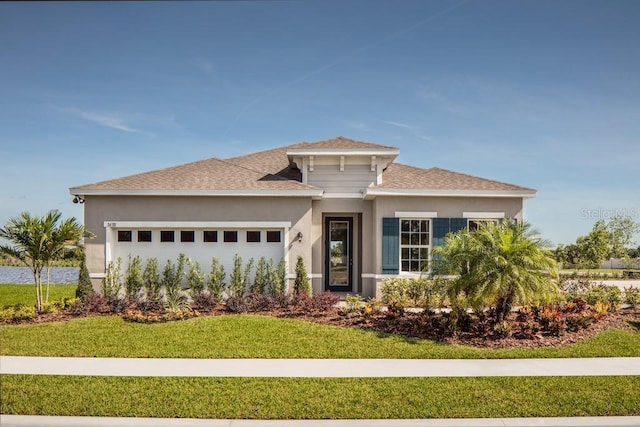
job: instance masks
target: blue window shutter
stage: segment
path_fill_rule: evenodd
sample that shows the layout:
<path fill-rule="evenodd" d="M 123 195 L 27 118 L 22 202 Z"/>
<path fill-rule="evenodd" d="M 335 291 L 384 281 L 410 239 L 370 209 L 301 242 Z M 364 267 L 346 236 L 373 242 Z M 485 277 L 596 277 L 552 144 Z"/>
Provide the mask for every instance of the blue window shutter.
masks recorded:
<path fill-rule="evenodd" d="M 433 219 L 433 235 L 432 242 L 433 246 L 440 246 L 444 244 L 445 237 L 449 232 L 450 218 L 443 218 L 439 217 Z"/>
<path fill-rule="evenodd" d="M 399 249 L 400 244 L 399 235 L 399 218 L 383 218 L 382 245 L 382 274 L 399 274 Z"/>
<path fill-rule="evenodd" d="M 456 232 L 467 227 L 467 219 L 463 218 L 451 218 L 450 221 L 450 228 L 449 232 Z"/>

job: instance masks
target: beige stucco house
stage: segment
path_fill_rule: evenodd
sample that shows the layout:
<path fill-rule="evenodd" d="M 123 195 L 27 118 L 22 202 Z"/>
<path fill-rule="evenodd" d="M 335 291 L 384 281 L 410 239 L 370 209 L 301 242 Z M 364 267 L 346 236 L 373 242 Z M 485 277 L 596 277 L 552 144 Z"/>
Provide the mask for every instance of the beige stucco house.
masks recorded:
<path fill-rule="evenodd" d="M 199 262 L 205 271 L 215 256 L 230 270 L 234 253 L 246 260 L 263 256 L 277 261 L 284 256 L 292 279 L 297 255 L 304 257 L 314 292 L 326 290 L 375 296 L 384 277 L 416 276 L 429 267 L 431 248 L 442 243 L 446 234 L 464 227 L 473 227 L 479 221 L 495 221 L 506 217 L 522 221 L 523 200 L 535 196 L 536 190 L 438 168 L 424 169 L 396 163 L 398 148 L 339 137 L 314 143 L 301 143 L 227 159 L 213 158 L 168 168 L 71 188 L 70 193 L 84 203 L 85 227 L 97 236 L 86 242 L 88 267 L 96 286 L 104 275 L 107 263 L 118 258 L 126 261 L 129 254 L 157 258 L 161 266 L 168 259 L 175 260 L 180 252 Z"/>

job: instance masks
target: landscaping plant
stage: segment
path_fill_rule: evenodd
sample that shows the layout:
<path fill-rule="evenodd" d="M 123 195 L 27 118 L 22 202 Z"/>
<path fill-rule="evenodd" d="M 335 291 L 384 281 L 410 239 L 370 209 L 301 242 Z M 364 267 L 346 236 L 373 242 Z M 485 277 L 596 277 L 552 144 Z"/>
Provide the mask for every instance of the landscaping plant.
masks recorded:
<path fill-rule="evenodd" d="M 222 302 L 223 297 L 223 293 L 225 289 L 224 281 L 226 276 L 223 265 L 219 263 L 218 259 L 213 256 L 212 261 L 211 272 L 210 272 L 207 283 L 207 287 L 211 295 L 212 295 L 216 302 Z"/>
<path fill-rule="evenodd" d="M 445 240 L 445 245 L 434 248 L 434 253 L 442 258 L 443 265 L 438 274 L 456 274 L 458 278 L 452 279 L 449 290 L 453 297 L 464 294 L 474 306 L 495 307 L 497 323 L 505 320 L 515 302 L 522 304 L 539 303 L 547 301 L 558 292 L 557 284 L 552 280 L 556 275 L 556 263 L 550 251 L 546 249 L 546 244 L 528 224 L 517 224 L 509 219 L 500 224 L 489 223 L 481 224 L 476 232 L 465 229 L 448 235 Z"/>
<path fill-rule="evenodd" d="M 138 299 L 140 293 L 144 286 L 144 282 L 141 267 L 141 260 L 139 256 L 133 257 L 129 254 L 129 262 L 125 276 L 125 291 L 128 298 L 134 301 Z"/>
<path fill-rule="evenodd" d="M 294 294 L 304 294 L 310 297 L 311 293 L 311 288 L 308 277 L 303 257 L 298 255 L 295 270 Z"/>
<path fill-rule="evenodd" d="M 143 279 L 144 287 L 146 295 L 147 302 L 156 302 L 160 300 L 160 294 L 161 286 L 158 266 L 158 262 L 156 258 L 148 258 L 146 262 L 145 269 L 143 275 Z"/>

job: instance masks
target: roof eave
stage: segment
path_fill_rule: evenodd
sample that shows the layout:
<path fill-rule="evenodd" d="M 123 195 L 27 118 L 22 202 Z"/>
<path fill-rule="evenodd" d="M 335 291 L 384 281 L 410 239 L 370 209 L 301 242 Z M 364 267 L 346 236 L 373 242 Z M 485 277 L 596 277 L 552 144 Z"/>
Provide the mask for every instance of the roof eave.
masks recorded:
<path fill-rule="evenodd" d="M 324 191 L 320 189 L 303 189 L 291 190 L 263 189 L 213 189 L 191 190 L 151 189 L 89 189 L 78 187 L 73 187 L 69 189 L 70 195 L 83 197 L 88 196 L 224 196 L 247 197 L 310 197 L 315 199 L 322 198 Z"/>
<path fill-rule="evenodd" d="M 378 196 L 386 196 L 423 197 L 427 196 L 436 197 L 488 197 L 511 198 L 521 198 L 526 199 L 535 197 L 538 191 L 529 189 L 517 190 L 444 190 L 422 189 L 402 189 L 380 188 L 367 188 L 363 196 L 365 200 L 372 199 Z"/>

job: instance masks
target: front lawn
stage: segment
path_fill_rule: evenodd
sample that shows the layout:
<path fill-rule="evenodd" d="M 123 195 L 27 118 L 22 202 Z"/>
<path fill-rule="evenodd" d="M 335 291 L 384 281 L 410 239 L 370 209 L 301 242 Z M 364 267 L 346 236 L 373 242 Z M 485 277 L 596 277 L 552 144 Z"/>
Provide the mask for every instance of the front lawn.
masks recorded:
<path fill-rule="evenodd" d="M 142 417 L 254 419 L 425 418 L 490 417 L 551 417 L 640 415 L 640 377 L 532 377 L 456 378 L 391 378 L 323 379 L 293 378 L 176 378 L 1 375 L 2 414 Z"/>
<path fill-rule="evenodd" d="M 27 306 L 35 306 L 35 285 L 21 284 L 0 284 L 0 308 L 21 304 Z M 71 298 L 75 297 L 76 284 L 51 284 L 49 292 L 49 301 L 61 301 L 66 298 Z"/>
<path fill-rule="evenodd" d="M 5 355 L 54 356 L 210 358 L 516 358 L 557 357 L 593 357 L 640 356 L 640 333 L 629 330 L 611 329 L 578 343 L 561 347 L 498 349 L 487 349 L 438 343 L 432 341 L 357 329 L 318 324 L 296 319 L 285 319 L 259 315 L 223 315 L 156 324 L 143 324 L 128 322 L 117 316 L 89 317 L 60 322 L 14 325 L 0 325 L 1 354 Z"/>

